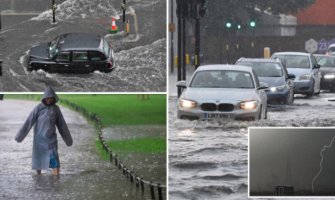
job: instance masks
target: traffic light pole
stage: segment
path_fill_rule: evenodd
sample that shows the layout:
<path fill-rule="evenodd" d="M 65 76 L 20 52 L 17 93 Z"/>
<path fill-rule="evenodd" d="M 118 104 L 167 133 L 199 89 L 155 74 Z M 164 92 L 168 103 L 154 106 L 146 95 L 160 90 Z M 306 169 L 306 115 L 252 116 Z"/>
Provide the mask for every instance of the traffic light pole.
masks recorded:
<path fill-rule="evenodd" d="M 195 69 L 197 69 L 200 65 L 200 18 L 196 18 L 195 29 Z"/>
<path fill-rule="evenodd" d="M 183 16 L 182 3 L 183 0 L 176 0 L 177 4 L 177 8 L 178 24 L 178 64 L 177 81 L 180 81 L 182 77 L 181 76 L 182 70 L 181 72 L 182 58 L 183 60 L 182 51 L 182 26 L 183 28 L 182 24 L 183 20 L 182 21 Z M 178 87 L 178 97 L 180 97 L 182 88 Z"/>
<path fill-rule="evenodd" d="M 53 23 L 56 23 L 55 14 L 56 7 L 55 6 L 55 0 L 52 0 L 52 9 L 53 19 Z"/>

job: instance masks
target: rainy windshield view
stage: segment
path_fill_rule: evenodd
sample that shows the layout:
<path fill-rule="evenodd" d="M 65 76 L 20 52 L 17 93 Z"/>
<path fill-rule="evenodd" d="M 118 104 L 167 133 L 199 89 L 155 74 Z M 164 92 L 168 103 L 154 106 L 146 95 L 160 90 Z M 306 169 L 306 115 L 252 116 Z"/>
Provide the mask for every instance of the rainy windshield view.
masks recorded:
<path fill-rule="evenodd" d="M 171 0 L 168 6 L 169 35 L 168 66 L 169 84 L 168 88 L 169 104 L 169 178 L 169 199 L 225 199 L 272 198 L 277 196 L 316 197 L 335 196 L 335 188 L 331 182 L 335 172 L 332 166 L 334 154 L 334 136 L 328 132 L 335 131 L 310 130 L 311 127 L 333 127 L 335 123 L 334 117 L 335 113 L 335 69 L 333 53 L 335 45 L 335 21 L 334 12 L 335 0 L 273 0 L 263 1 L 249 0 L 197 0 L 193 1 Z M 292 127 L 288 130 L 278 132 L 275 127 Z M 252 87 L 240 87 L 241 83 L 246 84 L 251 79 Z M 248 132 L 248 127 L 258 127 L 259 131 Z M 233 71 L 245 74 L 243 78 L 233 75 Z"/>

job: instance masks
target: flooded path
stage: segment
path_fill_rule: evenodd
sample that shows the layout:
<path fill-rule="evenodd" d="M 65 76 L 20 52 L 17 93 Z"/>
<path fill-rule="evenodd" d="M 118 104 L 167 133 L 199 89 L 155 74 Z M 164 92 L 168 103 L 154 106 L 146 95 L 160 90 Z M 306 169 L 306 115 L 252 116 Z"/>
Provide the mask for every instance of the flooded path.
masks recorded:
<path fill-rule="evenodd" d="M 31 160 L 33 132 L 31 131 L 22 143 L 17 143 L 14 139 L 17 132 L 30 112 L 38 103 L 33 101 L 9 100 L 0 101 L 0 199 L 26 199 L 30 200 L 43 199 L 150 199 L 150 193 L 145 191 L 143 196 L 142 192 L 129 182 L 117 168 L 107 161 L 103 161 L 96 150 L 94 143 L 96 136 L 94 133 L 94 127 L 89 124 L 81 115 L 65 108 L 61 107 L 62 112 L 71 132 L 74 142 L 73 146 L 67 147 L 60 137 L 58 137 L 59 151 L 61 166 L 61 173 L 59 177 L 51 175 L 51 171 L 42 172 L 42 175 L 37 176 L 35 171 L 31 171 Z"/>

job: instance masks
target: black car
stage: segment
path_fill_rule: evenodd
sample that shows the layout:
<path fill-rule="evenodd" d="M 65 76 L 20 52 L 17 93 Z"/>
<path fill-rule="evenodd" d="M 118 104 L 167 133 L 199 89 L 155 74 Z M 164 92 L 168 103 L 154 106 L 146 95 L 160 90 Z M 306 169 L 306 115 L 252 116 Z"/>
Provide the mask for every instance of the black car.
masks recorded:
<path fill-rule="evenodd" d="M 316 58 L 318 63 L 321 67 L 320 69 L 322 77 L 321 80 L 321 89 L 326 90 L 335 91 L 335 58 L 334 56 L 319 54 L 314 54 L 315 58 Z"/>
<path fill-rule="evenodd" d="M 28 57 L 28 70 L 36 70 L 41 69 L 50 72 L 56 72 L 85 73 L 97 70 L 104 72 L 111 72 L 115 67 L 113 51 L 110 44 L 102 37 L 96 34 L 86 33 L 66 33 L 68 34 L 63 34 L 57 37 L 48 43 L 41 43 L 34 46 L 30 49 Z"/>
<path fill-rule="evenodd" d="M 267 95 L 267 100 L 269 105 L 279 105 L 284 104 L 291 105 L 294 101 L 294 86 L 293 79 L 296 77 L 292 74 L 289 74 L 286 68 L 280 61 L 272 59 L 243 58 L 240 58 L 235 64 L 247 66 L 252 67 L 258 77 L 259 81 L 267 84 L 270 88 L 266 91 Z"/>

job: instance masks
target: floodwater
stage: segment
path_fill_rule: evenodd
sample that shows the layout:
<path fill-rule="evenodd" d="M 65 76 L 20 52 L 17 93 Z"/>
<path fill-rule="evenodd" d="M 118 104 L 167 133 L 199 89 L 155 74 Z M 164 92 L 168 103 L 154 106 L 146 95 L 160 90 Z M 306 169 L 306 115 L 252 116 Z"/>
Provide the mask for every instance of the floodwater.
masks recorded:
<path fill-rule="evenodd" d="M 162 92 L 166 90 L 166 32 L 165 21 L 166 2 L 162 0 L 153 1 L 149 0 L 138 1 L 134 0 L 127 1 L 129 6 L 135 11 L 138 23 L 138 34 L 135 30 L 135 17 L 127 15 L 131 25 L 130 35 L 126 35 L 121 32 L 115 35 L 109 35 L 108 30 L 111 24 L 111 17 L 119 18 L 121 14 L 120 1 L 114 0 L 101 0 L 97 1 L 85 0 L 64 0 L 58 3 L 56 20 L 57 24 L 51 24 L 51 11 L 34 10 L 34 4 L 27 1 L 21 1 L 25 10 L 7 10 L 3 13 L 17 13 L 17 15 L 5 15 L 2 20 L 5 26 L 0 33 L 0 57 L 3 61 L 3 75 L 0 79 L 0 91 L 43 91 L 46 85 L 51 86 L 58 91 L 71 92 L 102 92 L 111 91 L 122 92 L 127 91 L 131 92 L 138 91 Z M 26 71 L 27 52 L 32 45 L 39 42 L 48 42 L 60 34 L 69 32 L 93 32 L 103 36 L 112 43 L 115 54 L 116 69 L 110 73 L 101 73 L 97 71 L 90 74 L 56 74 L 47 73 L 41 70 L 32 72 Z M 30 10 L 39 15 L 32 16 L 27 15 Z M 120 19 L 117 23 L 122 31 L 123 27 Z M 45 7 L 49 4 L 44 1 Z M 18 15 L 25 12 L 26 15 Z"/>
<path fill-rule="evenodd" d="M 61 173 L 59 177 L 51 175 L 51 171 L 42 171 L 42 175 L 36 175 L 36 172 L 31 170 L 31 164 L 32 142 L 33 135 L 32 130 L 22 143 L 17 143 L 14 139 L 17 132 L 30 112 L 38 103 L 34 101 L 6 100 L 0 102 L 0 199 L 26 199 L 30 200 L 43 199 L 151 199 L 149 187 L 145 186 L 144 194 L 133 184 L 128 181 L 121 171 L 108 161 L 102 160 L 96 150 L 95 143 L 96 137 L 94 127 L 87 122 L 81 115 L 65 108 L 61 107 L 64 117 L 68 125 L 74 141 L 73 146 L 67 147 L 60 137 L 58 137 L 59 151 L 61 166 Z"/>
<path fill-rule="evenodd" d="M 281 109 L 273 109 L 269 111 L 267 120 L 254 121 L 192 121 L 176 119 L 177 111 L 176 113 L 177 98 L 174 96 L 170 96 L 169 101 L 169 199 L 247 199 L 248 185 L 248 127 L 259 127 L 263 126 L 278 127 L 310 127 L 314 126 L 319 127 L 325 126 L 327 127 L 335 125 L 335 102 L 330 100 L 335 99 L 335 94 L 329 93 L 321 93 L 319 97 L 306 98 L 302 96 L 297 96 L 294 105 L 284 107 Z"/>

